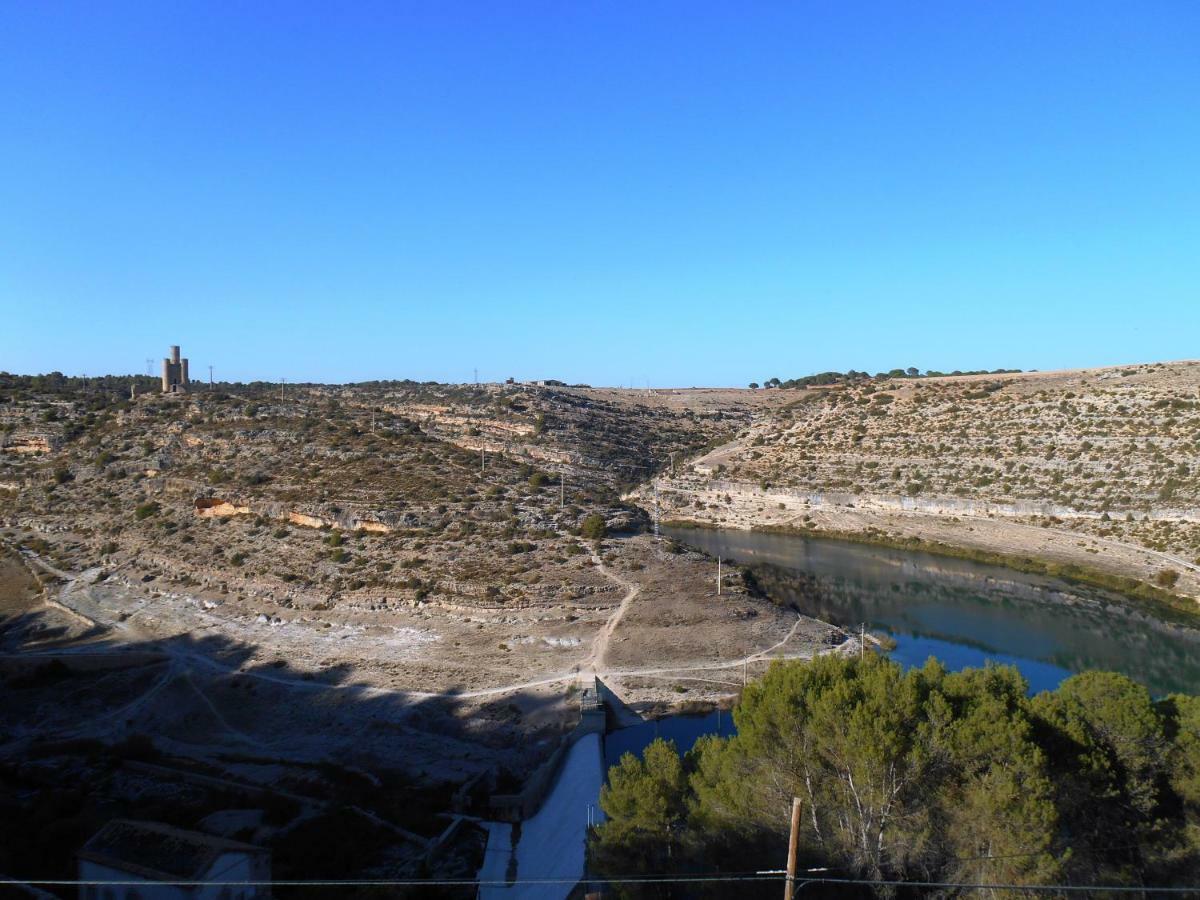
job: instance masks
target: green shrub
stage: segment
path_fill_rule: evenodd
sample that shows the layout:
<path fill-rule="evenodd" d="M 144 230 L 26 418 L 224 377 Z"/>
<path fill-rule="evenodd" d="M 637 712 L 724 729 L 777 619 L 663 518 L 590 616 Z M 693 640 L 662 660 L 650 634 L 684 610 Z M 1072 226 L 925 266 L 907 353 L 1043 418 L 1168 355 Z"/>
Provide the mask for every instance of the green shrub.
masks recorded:
<path fill-rule="evenodd" d="M 597 513 L 592 513 L 585 518 L 581 526 L 581 535 L 585 538 L 591 540 L 601 540 L 606 536 L 607 532 L 605 518 Z"/>
<path fill-rule="evenodd" d="M 1179 573 L 1173 570 L 1168 569 L 1164 569 L 1155 574 L 1154 583 L 1158 586 L 1165 589 L 1170 589 L 1174 587 L 1179 579 Z"/>

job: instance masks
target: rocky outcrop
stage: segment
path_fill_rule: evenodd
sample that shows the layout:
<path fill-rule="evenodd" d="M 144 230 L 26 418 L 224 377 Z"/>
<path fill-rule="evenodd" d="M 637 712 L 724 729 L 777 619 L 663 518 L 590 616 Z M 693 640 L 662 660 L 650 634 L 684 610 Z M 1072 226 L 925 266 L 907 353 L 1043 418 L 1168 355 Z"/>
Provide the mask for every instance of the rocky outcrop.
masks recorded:
<path fill-rule="evenodd" d="M 296 511 L 292 511 L 287 514 L 287 519 L 290 523 L 301 527 L 316 528 L 332 527 L 333 522 L 322 517 L 305 514 Z"/>
<path fill-rule="evenodd" d="M 5 452 L 20 454 L 42 454 L 51 452 L 54 448 L 54 443 L 49 435 L 27 434 L 25 435 L 15 435 L 8 438 L 4 443 L 2 449 Z"/>
<path fill-rule="evenodd" d="M 392 531 L 391 527 L 381 522 L 368 520 L 355 520 L 354 529 L 372 533 L 388 533 Z"/>
<path fill-rule="evenodd" d="M 196 515 L 202 518 L 224 518 L 233 516 L 251 514 L 252 510 L 247 506 L 239 506 L 225 499 L 214 497 L 204 497 L 195 499 L 194 504 Z"/>

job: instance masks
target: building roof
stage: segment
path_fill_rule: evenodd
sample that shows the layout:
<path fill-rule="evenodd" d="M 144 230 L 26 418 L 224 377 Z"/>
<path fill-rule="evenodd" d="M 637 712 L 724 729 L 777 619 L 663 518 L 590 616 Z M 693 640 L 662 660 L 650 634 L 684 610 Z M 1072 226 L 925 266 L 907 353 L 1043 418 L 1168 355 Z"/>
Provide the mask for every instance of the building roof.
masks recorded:
<path fill-rule="evenodd" d="M 202 879 L 221 854 L 228 853 L 267 854 L 265 848 L 152 822 L 117 819 L 109 822 L 88 841 L 77 855 L 79 859 L 122 870 L 150 879 L 194 881 Z"/>

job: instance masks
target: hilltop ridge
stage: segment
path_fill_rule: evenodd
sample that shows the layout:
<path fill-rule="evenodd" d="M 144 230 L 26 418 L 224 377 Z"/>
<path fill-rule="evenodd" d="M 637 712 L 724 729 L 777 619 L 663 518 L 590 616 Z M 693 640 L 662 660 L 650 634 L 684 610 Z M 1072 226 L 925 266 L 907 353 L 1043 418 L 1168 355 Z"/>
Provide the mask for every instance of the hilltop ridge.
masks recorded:
<path fill-rule="evenodd" d="M 684 472 L 657 480 L 663 517 L 729 527 L 766 527 L 842 533 L 883 540 L 920 541 L 1001 554 L 1017 559 L 1040 558 L 1134 579 L 1154 589 L 1200 596 L 1200 363 L 1184 361 L 1091 369 L 868 381 L 793 391 L 789 400 L 757 416 L 736 438 L 692 460 Z"/>

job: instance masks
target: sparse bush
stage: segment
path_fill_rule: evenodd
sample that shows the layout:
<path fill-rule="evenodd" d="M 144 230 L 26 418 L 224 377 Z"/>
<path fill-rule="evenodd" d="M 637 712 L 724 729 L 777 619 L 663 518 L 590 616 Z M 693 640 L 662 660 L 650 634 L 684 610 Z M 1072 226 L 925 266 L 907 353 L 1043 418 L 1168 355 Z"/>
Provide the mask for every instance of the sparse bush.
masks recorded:
<path fill-rule="evenodd" d="M 606 523 L 604 517 L 597 513 L 592 513 L 587 516 L 581 525 L 581 536 L 590 540 L 601 540 L 606 536 L 607 532 Z"/>
<path fill-rule="evenodd" d="M 1164 589 L 1171 589 L 1176 585 L 1180 577 L 1178 572 L 1170 569 L 1164 569 L 1155 574 L 1154 583 L 1158 586 Z"/>

